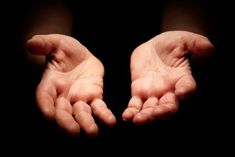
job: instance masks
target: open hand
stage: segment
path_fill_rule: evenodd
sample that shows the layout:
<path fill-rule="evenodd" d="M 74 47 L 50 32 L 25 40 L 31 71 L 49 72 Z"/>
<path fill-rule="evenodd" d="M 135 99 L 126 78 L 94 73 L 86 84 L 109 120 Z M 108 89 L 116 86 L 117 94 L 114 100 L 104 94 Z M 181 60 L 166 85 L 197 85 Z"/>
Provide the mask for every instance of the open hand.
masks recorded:
<path fill-rule="evenodd" d="M 98 127 L 94 120 L 93 115 L 109 126 L 113 126 L 115 124 L 116 120 L 114 116 L 102 99 L 103 91 L 103 83 L 104 69 L 102 63 L 95 57 L 83 45 L 73 38 L 68 36 L 56 34 L 51 34 L 49 35 L 37 35 L 27 41 L 27 47 L 30 52 L 34 54 L 43 55 L 48 57 L 47 64 L 40 83 L 39 84 L 36 91 L 36 97 L 39 108 L 46 117 L 50 119 L 56 120 L 60 127 L 64 128 L 67 131 L 72 134 L 79 134 L 81 129 L 89 135 L 92 136 L 97 135 L 98 131 Z"/>
<path fill-rule="evenodd" d="M 131 57 L 131 66 L 130 64 L 132 82 L 131 87 L 132 95 L 127 108 L 122 115 L 124 120 L 129 121 L 133 121 L 136 125 L 140 125 L 148 123 L 158 119 L 166 118 L 176 113 L 179 106 L 179 99 L 185 99 L 196 90 L 196 84 L 191 72 L 189 61 L 186 56 L 186 53 L 191 53 L 195 55 L 204 56 L 209 54 L 213 50 L 213 46 L 206 37 L 196 34 L 184 31 L 170 31 L 158 35 L 135 49 Z"/>

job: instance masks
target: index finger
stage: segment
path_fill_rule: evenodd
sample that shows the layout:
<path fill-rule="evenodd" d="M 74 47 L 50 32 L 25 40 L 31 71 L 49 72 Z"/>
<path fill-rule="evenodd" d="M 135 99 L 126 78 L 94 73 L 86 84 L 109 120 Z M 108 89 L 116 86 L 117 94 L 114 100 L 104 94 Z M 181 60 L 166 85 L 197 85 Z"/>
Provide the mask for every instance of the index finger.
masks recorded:
<path fill-rule="evenodd" d="M 55 105 L 54 107 L 56 95 L 56 90 L 51 83 L 47 83 L 42 81 L 38 86 L 36 92 L 36 98 L 37 104 L 39 108 L 45 117 L 49 119 L 54 119 L 55 115 Z"/>

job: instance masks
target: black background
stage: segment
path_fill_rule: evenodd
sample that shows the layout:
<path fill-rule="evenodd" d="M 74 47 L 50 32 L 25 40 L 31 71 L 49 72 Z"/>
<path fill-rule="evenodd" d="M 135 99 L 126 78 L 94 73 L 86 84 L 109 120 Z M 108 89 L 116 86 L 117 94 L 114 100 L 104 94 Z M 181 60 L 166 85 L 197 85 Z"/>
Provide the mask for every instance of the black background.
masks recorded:
<path fill-rule="evenodd" d="M 78 137 L 70 137 L 59 129 L 54 122 L 50 122 L 44 119 L 36 106 L 34 98 L 34 91 L 41 75 L 31 68 L 22 55 L 22 50 L 20 46 L 20 33 L 21 13 L 22 9 L 20 5 L 19 6 L 10 4 L 5 6 L 9 9 L 3 12 L 3 34 L 1 68 L 2 73 L 1 78 L 1 120 L 2 150 L 12 149 L 6 153 L 13 153 L 40 154 L 64 152 L 75 155 L 82 153 L 103 155 L 124 154 L 127 152 L 135 154 L 170 153 L 182 153 L 187 155 L 188 151 L 192 153 L 221 153 L 226 154 L 231 151 L 234 143 L 233 127 L 234 112 L 233 108 L 234 102 L 234 85 L 233 81 L 234 67 L 233 51 L 234 41 L 233 34 L 234 30 L 233 23 L 234 19 L 233 15 L 233 5 L 224 2 L 209 2 L 207 6 L 207 11 L 209 15 L 208 20 L 210 28 L 208 36 L 216 48 L 214 54 L 206 59 L 204 67 L 193 67 L 193 73 L 198 85 L 198 90 L 190 99 L 181 103 L 180 109 L 176 116 L 169 120 L 163 121 L 157 121 L 152 124 L 141 127 L 137 127 L 132 124 L 121 121 L 121 114 L 128 102 L 130 97 L 130 84 L 129 61 L 131 53 L 135 47 L 159 33 L 158 22 L 153 23 L 150 27 L 140 23 L 137 28 L 138 18 L 146 18 L 141 14 L 151 12 L 147 4 L 136 4 L 136 11 L 131 14 L 128 10 L 131 4 L 121 9 L 117 6 L 123 4 L 109 2 L 112 7 L 108 8 L 97 2 L 88 9 L 84 8 L 79 11 L 85 11 L 89 10 L 90 14 L 86 14 L 89 18 L 79 19 L 88 25 L 80 25 L 75 29 L 74 36 L 91 50 L 104 64 L 106 71 L 105 76 L 104 99 L 117 117 L 118 121 L 116 126 L 111 129 L 101 124 L 99 136 L 95 138 L 88 138 L 83 134 Z M 146 9 L 139 12 L 138 7 L 144 7 Z M 109 11 L 111 17 L 105 15 Z M 94 18 L 94 14 L 97 17 L 101 16 L 103 18 Z M 107 150 L 111 151 L 111 154 L 107 153 Z M 150 5 L 152 9 L 155 5 Z M 119 12 L 119 14 L 114 14 L 114 12 Z"/>

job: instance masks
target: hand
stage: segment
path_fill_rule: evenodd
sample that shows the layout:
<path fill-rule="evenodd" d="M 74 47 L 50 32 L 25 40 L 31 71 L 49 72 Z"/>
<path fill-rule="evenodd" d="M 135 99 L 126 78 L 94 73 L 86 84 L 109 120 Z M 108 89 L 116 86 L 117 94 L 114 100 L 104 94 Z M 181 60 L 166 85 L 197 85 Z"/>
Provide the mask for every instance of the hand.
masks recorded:
<path fill-rule="evenodd" d="M 115 124 L 116 120 L 114 116 L 102 99 L 103 91 L 103 81 L 104 69 L 102 63 L 96 58 L 79 42 L 71 37 L 63 35 L 52 34 L 50 35 L 36 35 L 27 42 L 27 48 L 31 53 L 35 54 L 48 56 L 48 61 L 40 83 L 39 84 L 36 91 L 36 99 L 39 107 L 42 112 L 47 118 L 55 120 L 59 125 L 61 127 L 72 134 L 80 134 L 80 128 L 90 136 L 98 135 L 98 128 L 92 115 L 96 116 L 100 120 L 109 126 L 113 126 Z"/>
<path fill-rule="evenodd" d="M 189 52 L 196 55 L 204 56 L 209 54 L 213 50 L 213 46 L 206 37 L 196 34 L 184 31 L 172 31 L 163 33 L 157 36 L 135 49 L 131 57 L 131 75 L 132 83 L 131 85 L 132 97 L 129 102 L 127 109 L 123 113 L 123 119 L 127 121 L 133 121 L 136 125 L 140 125 L 148 123 L 158 119 L 166 118 L 177 112 L 179 104 L 179 99 L 185 99 L 196 90 L 196 84 L 191 72 L 189 62 L 185 55 Z"/>

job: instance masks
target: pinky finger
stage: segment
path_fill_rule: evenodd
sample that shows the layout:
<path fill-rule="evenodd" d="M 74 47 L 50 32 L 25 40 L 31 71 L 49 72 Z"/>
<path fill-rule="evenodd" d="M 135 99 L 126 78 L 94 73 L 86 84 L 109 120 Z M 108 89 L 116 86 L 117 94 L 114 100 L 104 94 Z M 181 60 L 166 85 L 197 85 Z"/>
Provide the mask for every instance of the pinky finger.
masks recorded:
<path fill-rule="evenodd" d="M 42 84 L 44 83 L 40 83 L 38 87 L 37 86 L 36 94 L 36 98 L 37 104 L 39 108 L 45 117 L 48 119 L 54 120 L 55 116 L 55 108 L 54 104 L 55 102 L 54 97 L 55 93 L 56 93 L 54 88 L 53 87 L 49 89 L 48 88 L 50 87 L 46 87 Z"/>
<path fill-rule="evenodd" d="M 100 99 L 95 99 L 97 100 L 94 100 L 91 104 L 92 111 L 94 115 L 100 119 L 100 120 L 106 124 L 111 127 L 115 125 L 116 123 L 116 119 L 112 112 L 108 109 L 104 101 Z"/>

